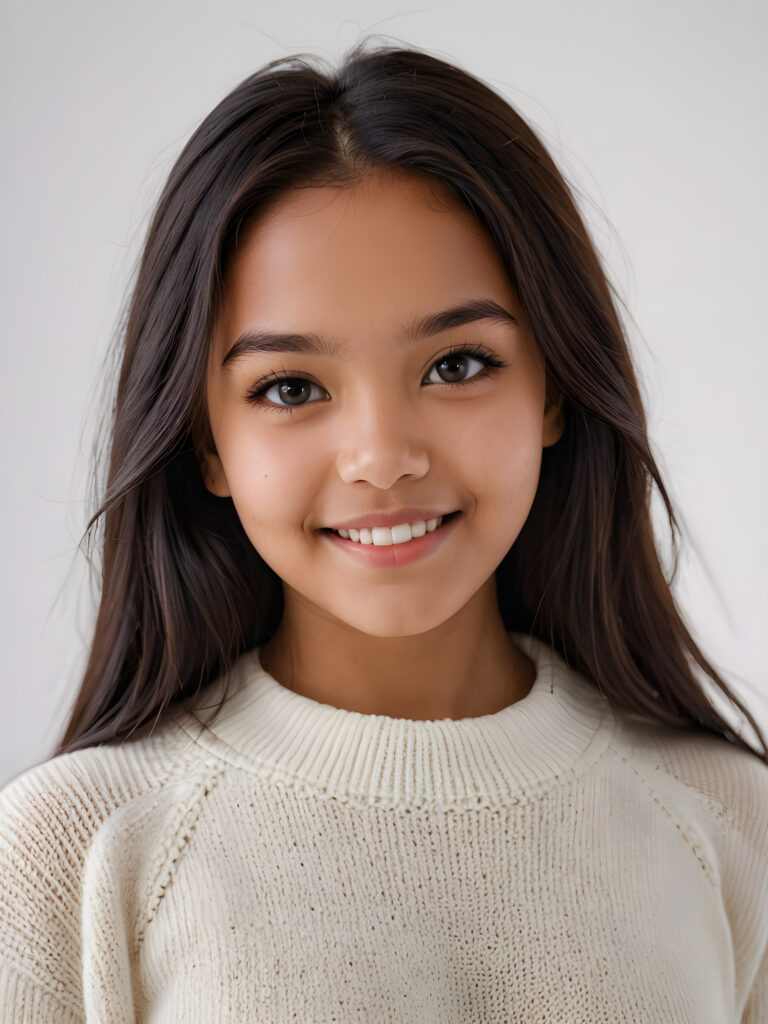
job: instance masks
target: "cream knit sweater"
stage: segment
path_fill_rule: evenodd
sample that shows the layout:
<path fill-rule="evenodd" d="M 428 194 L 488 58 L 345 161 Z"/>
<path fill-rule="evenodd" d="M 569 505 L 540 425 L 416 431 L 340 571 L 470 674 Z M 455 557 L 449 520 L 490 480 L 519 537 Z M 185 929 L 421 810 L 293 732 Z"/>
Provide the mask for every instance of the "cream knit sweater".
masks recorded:
<path fill-rule="evenodd" d="M 537 679 L 527 697 L 497 713 L 475 719 L 420 721 L 362 714 L 315 702 L 283 687 L 260 667 L 257 649 L 240 658 L 233 673 L 236 688 L 216 722 L 203 729 L 223 679 L 159 726 L 144 729 L 125 743 L 93 747 L 52 759 L 17 776 L 0 792 L 0 1021 L 5 1022 L 280 1022 L 446 1022 L 767 1024 L 768 1020 L 768 766 L 714 734 L 667 728 L 613 712 L 599 690 L 538 640 L 511 634 L 537 664 Z"/>

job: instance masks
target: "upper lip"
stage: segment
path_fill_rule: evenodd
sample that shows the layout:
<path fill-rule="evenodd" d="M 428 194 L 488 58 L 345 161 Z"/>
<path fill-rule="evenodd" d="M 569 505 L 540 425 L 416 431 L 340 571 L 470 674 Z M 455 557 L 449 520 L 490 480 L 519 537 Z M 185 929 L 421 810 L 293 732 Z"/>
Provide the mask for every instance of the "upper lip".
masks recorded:
<path fill-rule="evenodd" d="M 459 510 L 455 508 L 439 509 L 423 507 L 408 507 L 392 512 L 371 513 L 335 523 L 326 528 L 336 530 L 343 530 L 382 527 L 391 527 L 399 524 L 416 522 L 444 516 Z"/>

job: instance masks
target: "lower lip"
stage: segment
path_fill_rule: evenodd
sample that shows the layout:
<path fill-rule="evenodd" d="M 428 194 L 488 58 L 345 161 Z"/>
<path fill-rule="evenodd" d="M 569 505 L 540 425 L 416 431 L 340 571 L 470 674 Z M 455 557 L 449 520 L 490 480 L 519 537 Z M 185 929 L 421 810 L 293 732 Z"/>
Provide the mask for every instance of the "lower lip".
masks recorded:
<path fill-rule="evenodd" d="M 322 536 L 371 567 L 380 568 L 397 568 L 411 563 L 430 554 L 439 548 L 454 531 L 461 520 L 463 513 L 459 513 L 433 531 L 422 536 L 400 544 L 384 545 L 364 544 L 340 537 L 336 532 L 322 532 Z"/>

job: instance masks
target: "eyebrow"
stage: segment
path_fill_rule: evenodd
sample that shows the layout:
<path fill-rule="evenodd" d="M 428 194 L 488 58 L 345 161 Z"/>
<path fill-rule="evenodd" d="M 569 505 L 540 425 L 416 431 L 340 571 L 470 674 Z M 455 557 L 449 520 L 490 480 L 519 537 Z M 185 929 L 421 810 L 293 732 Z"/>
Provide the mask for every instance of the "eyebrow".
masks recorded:
<path fill-rule="evenodd" d="M 253 353 L 293 353 L 326 356 L 335 356 L 347 348 L 317 334 L 283 333 L 259 329 L 249 329 L 239 336 L 222 360 L 222 367 L 231 367 L 235 361 Z M 405 343 L 411 343 L 481 319 L 518 325 L 518 319 L 494 299 L 480 298 L 467 301 L 451 308 L 419 318 L 407 324 L 402 336 Z"/>

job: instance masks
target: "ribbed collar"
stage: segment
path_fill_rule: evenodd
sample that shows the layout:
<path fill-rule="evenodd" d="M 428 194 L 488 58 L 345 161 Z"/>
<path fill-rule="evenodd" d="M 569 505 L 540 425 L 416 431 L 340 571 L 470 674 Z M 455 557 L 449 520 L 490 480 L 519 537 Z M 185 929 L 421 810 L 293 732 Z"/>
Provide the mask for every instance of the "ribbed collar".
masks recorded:
<path fill-rule="evenodd" d="M 536 663 L 536 679 L 526 697 L 493 714 L 465 719 L 415 720 L 360 713 L 318 702 L 284 687 L 261 666 L 258 647 L 246 653 L 232 666 L 228 697 L 215 721 L 209 722 L 227 679 L 222 677 L 182 705 L 178 724 L 203 747 L 236 765 L 261 775 L 343 800 L 371 804 L 441 807 L 500 806 L 539 794 L 560 780 L 569 780 L 595 763 L 607 748 L 615 718 L 609 704 L 594 684 L 568 665 L 550 646 L 533 637 L 511 632 L 513 643 Z"/>

